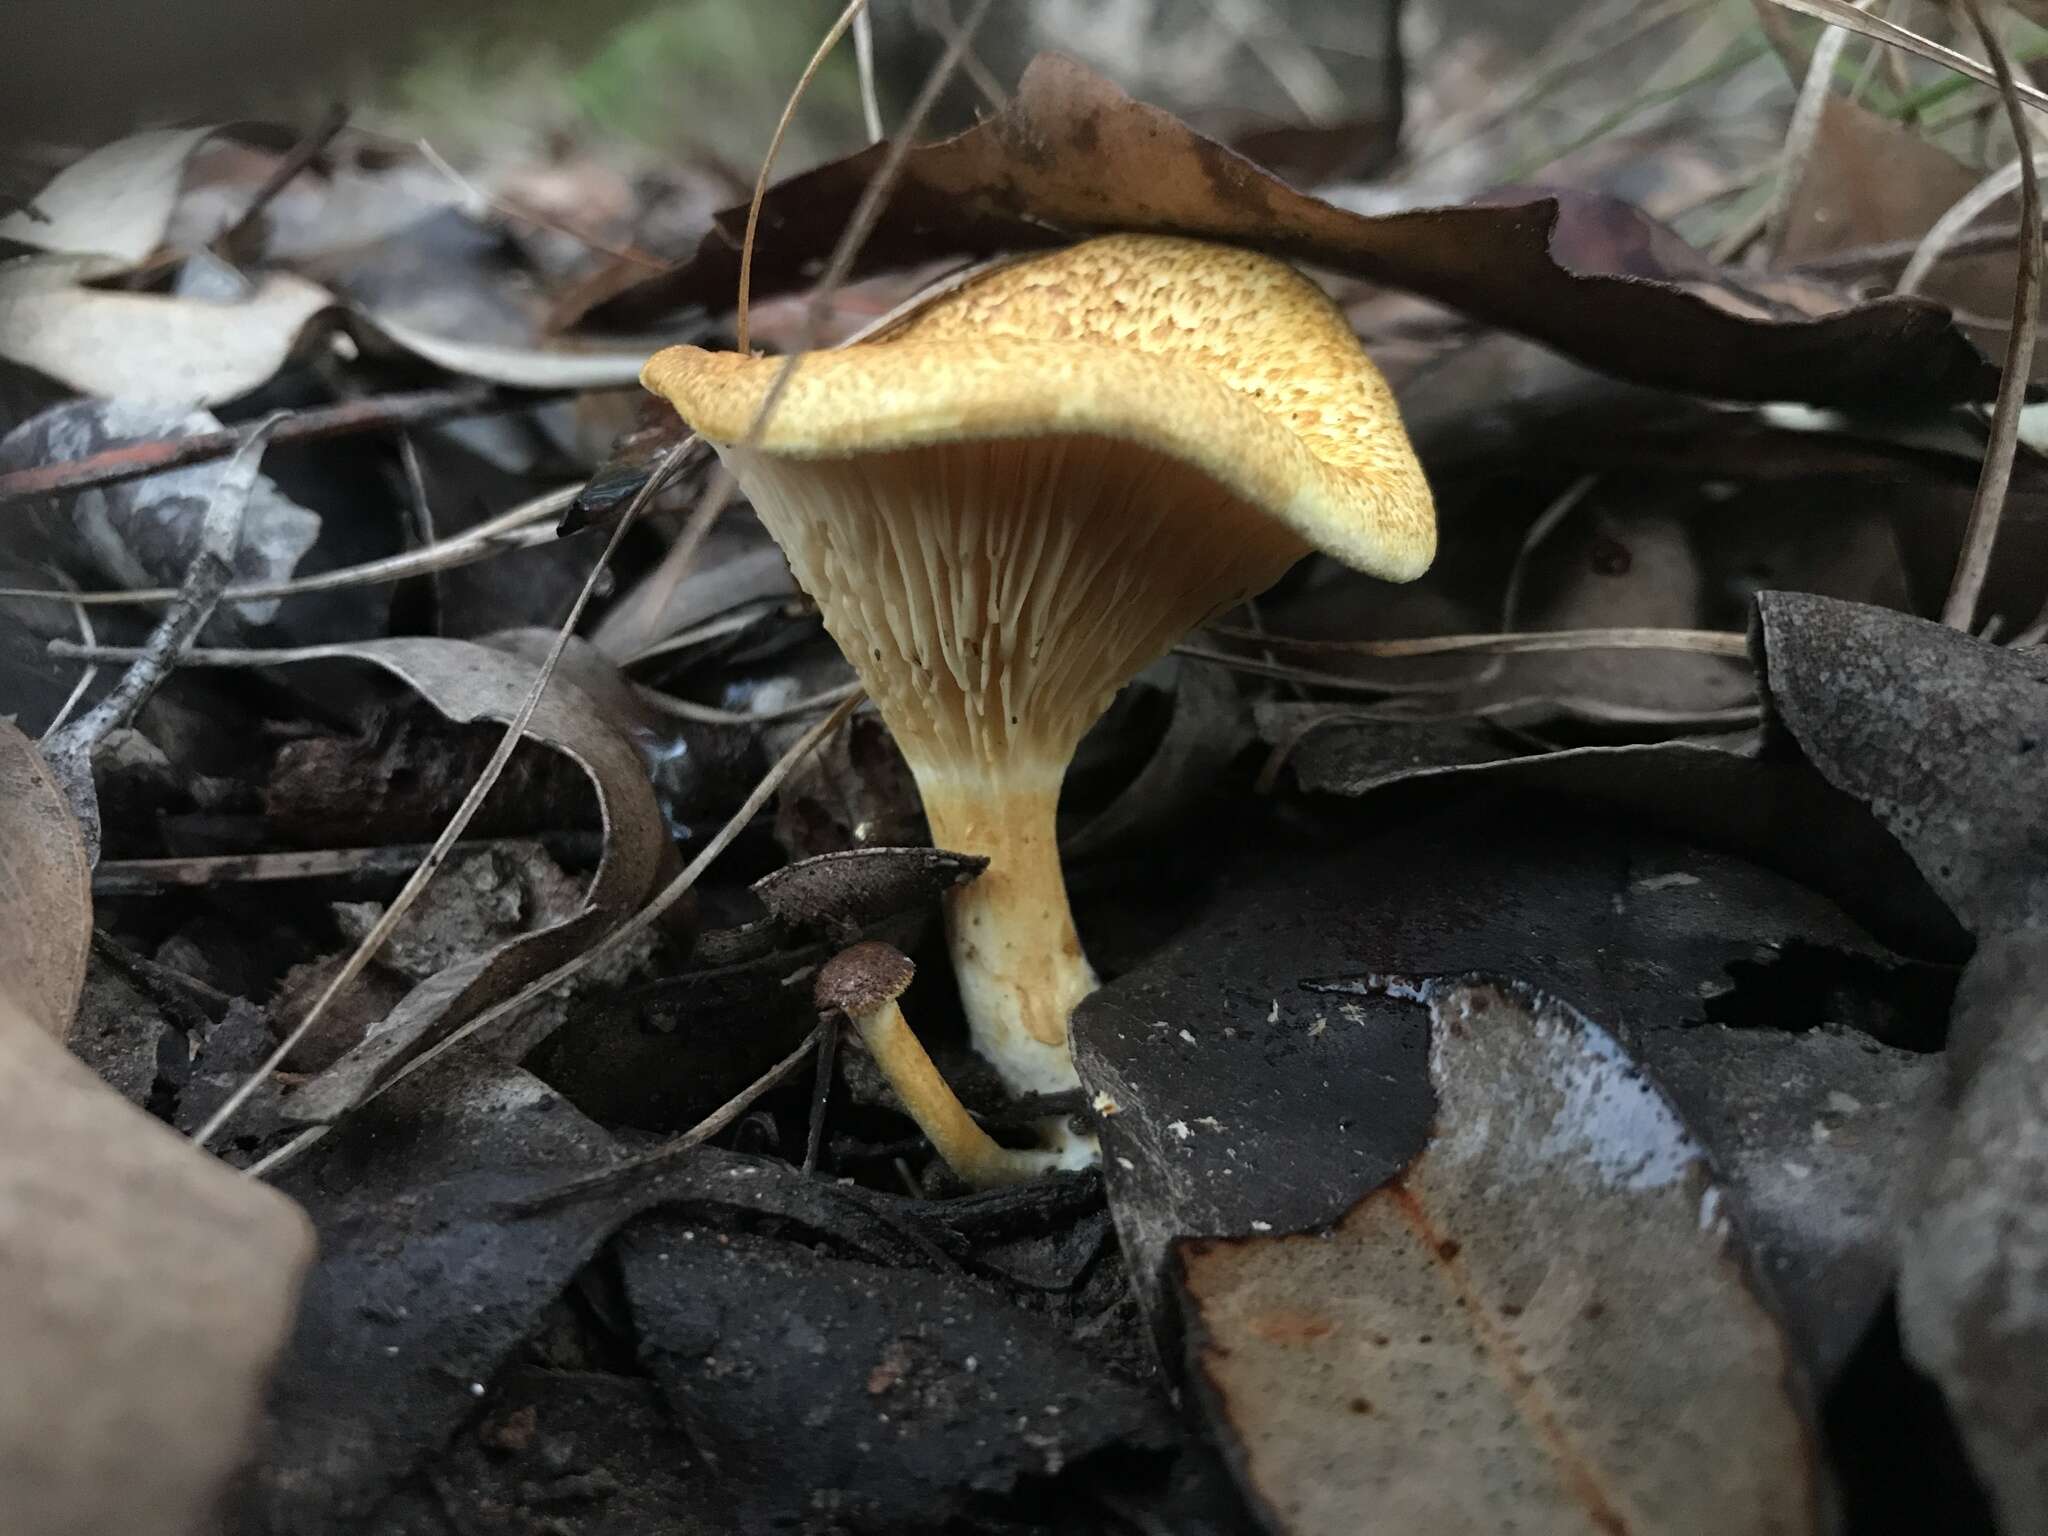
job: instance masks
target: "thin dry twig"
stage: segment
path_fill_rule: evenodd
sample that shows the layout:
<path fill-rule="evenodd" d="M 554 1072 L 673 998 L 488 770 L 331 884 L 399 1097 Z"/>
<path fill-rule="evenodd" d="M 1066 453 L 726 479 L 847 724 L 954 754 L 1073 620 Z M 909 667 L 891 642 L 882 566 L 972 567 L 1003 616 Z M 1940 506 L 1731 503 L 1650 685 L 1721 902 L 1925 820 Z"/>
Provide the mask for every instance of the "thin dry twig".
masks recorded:
<path fill-rule="evenodd" d="M 1893 289 L 1903 295 L 1917 292 L 1935 267 L 1944 257 L 1955 254 L 1964 232 L 1982 213 L 2020 188 L 2028 157 L 2022 155 L 1993 171 L 1941 215 L 1916 244 Z M 2021 226 L 2012 226 L 1996 249 L 2014 243 L 2020 236 Z M 2033 163 L 2037 175 L 2048 155 L 2036 154 Z"/>
<path fill-rule="evenodd" d="M 960 68 L 994 112 L 1001 113 L 1008 104 L 1008 93 L 972 47 L 971 40 L 963 44 Z M 962 36 L 960 25 L 953 17 L 950 0 L 926 0 L 922 10 L 927 25 L 946 43 L 952 43 Z"/>
<path fill-rule="evenodd" d="M 752 259 L 757 237 L 759 217 L 773 166 L 797 106 L 829 54 L 856 19 L 865 13 L 867 0 L 851 0 L 817 46 L 786 101 L 759 168 L 749 207 L 741 248 L 735 318 L 736 350 L 745 355 L 750 349 L 749 321 Z M 871 132 L 879 136 L 878 108 Z"/>
<path fill-rule="evenodd" d="M 1887 18 L 1867 14 L 1851 0 L 1772 0 L 1773 4 L 1790 11 L 1810 16 L 1942 65 L 1983 84 L 2000 87 L 2000 73 L 1995 65 L 1991 67 Z M 2048 110 L 2048 94 L 2028 84 L 2015 82 L 2013 88 L 2018 99 L 2036 110 Z"/>
<path fill-rule="evenodd" d="M 164 681 L 219 606 L 240 547 L 244 515 L 259 474 L 263 454 L 284 418 L 283 413 L 274 413 L 258 423 L 222 473 L 202 522 L 198 547 L 174 602 L 134 657 L 120 682 L 88 713 L 50 738 L 45 755 L 52 760 L 69 757 L 88 763 L 93 749 L 113 730 L 134 716 Z"/>
<path fill-rule="evenodd" d="M 852 682 L 774 709 L 758 712 L 737 711 L 702 705 L 681 699 L 644 685 L 635 685 L 635 694 L 656 711 L 674 718 L 709 724 L 744 725 L 767 723 L 790 719 L 837 706 L 861 691 L 858 682 Z"/>
<path fill-rule="evenodd" d="M 1761 215 L 1760 231 L 1773 257 L 1783 248 L 1792 204 L 1813 160 L 1836 68 L 1852 34 L 1841 28 L 1826 28 L 1817 41 L 1798 93 L 1777 168 L 1774 190 Z M 1715 260 L 1726 261 L 1738 253 L 1724 244 L 1712 253 Z M 1852 0 L 1862 10 L 1872 0 Z"/>
<path fill-rule="evenodd" d="M 252 428 L 234 427 L 206 433 L 128 444 L 85 457 L 0 474 L 0 505 L 123 482 L 228 456 L 246 444 Z M 274 441 L 282 445 L 310 442 L 363 432 L 427 425 L 453 418 L 511 410 L 549 397 L 544 393 L 505 394 L 493 386 L 466 385 L 450 388 L 388 395 L 290 413 L 275 433 Z"/>
<path fill-rule="evenodd" d="M 56 735 L 98 675 L 98 664 L 88 663 L 82 669 L 69 695 L 46 727 L 39 741 L 39 745 L 46 745 Z M 73 603 L 74 613 L 81 636 L 81 643 L 89 646 L 98 643 L 88 606 L 82 603 Z"/>
<path fill-rule="evenodd" d="M 1512 654 L 1598 650 L 1655 650 L 1717 655 L 1740 659 L 1747 658 L 1747 638 L 1742 632 L 1643 627 L 1596 628 L 1573 630 L 1461 634 L 1378 641 L 1312 639 L 1212 626 L 1207 634 L 1276 649 L 1397 658 L 1457 653 Z"/>
<path fill-rule="evenodd" d="M 864 3 L 854 13 L 853 32 L 856 66 L 865 128 L 871 144 L 885 138 L 876 86 L 876 70 L 872 18 Z"/>
<path fill-rule="evenodd" d="M 521 741 L 581 615 L 625 533 L 681 461 L 681 444 L 666 455 L 654 474 L 624 511 L 563 621 L 527 695 L 477 779 L 417 869 L 302 1018 L 262 1063 L 236 1088 L 191 1139 L 202 1147 L 221 1129 L 319 1021 L 335 998 L 354 982 L 436 874 L 498 780 L 517 745 Z"/>
<path fill-rule="evenodd" d="M 2036 336 L 2042 265 L 2042 223 L 2038 183 L 2029 134 L 2009 60 L 2000 41 L 1983 16 L 1980 0 L 1959 0 L 1992 63 L 2019 152 L 2016 159 L 2020 177 L 2022 238 L 2016 274 L 2011 326 L 1982 469 L 1966 527 L 1964 542 L 1943 612 L 1944 624 L 1969 632 L 1988 571 L 2017 451 L 2021 409 L 2025 402 Z"/>
<path fill-rule="evenodd" d="M 1852 277 L 1881 272 L 1887 268 L 1909 262 L 1926 241 L 1925 237 L 1869 244 L 1805 258 L 1788 265 L 1789 271 L 1822 275 Z M 1973 229 L 1948 241 L 1935 257 L 1936 262 L 2002 251 L 2013 246 L 2021 234 L 2017 223 L 2002 223 Z"/>
<path fill-rule="evenodd" d="M 149 895 L 171 887 L 193 887 L 356 876 L 391 877 L 408 875 L 429 851 L 429 844 L 417 843 L 371 847 L 102 861 L 93 872 L 94 895 Z M 586 861 L 601 853 L 601 835 L 594 832 L 542 833 L 535 837 L 464 840 L 457 847 L 465 853 L 498 849 L 516 851 L 538 841 L 559 859 Z"/>
<path fill-rule="evenodd" d="M 313 164 L 348 123 L 350 114 L 344 103 L 331 103 L 312 129 L 281 158 L 240 215 L 210 243 L 215 254 L 226 255 L 237 249 L 269 206 L 297 176 Z"/>
<path fill-rule="evenodd" d="M 503 551 L 555 541 L 553 531 L 530 526 L 559 516 L 574 500 L 580 486 L 568 486 L 517 505 L 501 515 L 427 547 L 321 573 L 279 581 L 230 585 L 221 595 L 226 602 L 289 598 L 311 593 L 398 580 L 483 560 Z M 81 607 L 148 604 L 175 599 L 178 588 L 154 588 L 73 592 L 41 588 L 0 588 L 0 599 L 33 599 L 70 602 Z"/>
<path fill-rule="evenodd" d="M 593 1173 L 567 1181 L 543 1193 L 510 1203 L 508 1210 L 521 1215 L 536 1214 L 590 1196 L 656 1172 L 726 1129 L 760 1098 L 793 1075 L 815 1052 L 829 1025 L 815 1025 L 795 1049 L 688 1130 L 653 1149 Z"/>
<path fill-rule="evenodd" d="M 652 271 L 664 270 L 667 265 L 662 259 L 630 245 L 624 247 L 536 209 L 490 194 L 462 175 L 427 139 L 419 138 L 411 146 L 464 196 L 470 216 L 479 219 L 487 211 L 558 234 L 612 259 Z"/>

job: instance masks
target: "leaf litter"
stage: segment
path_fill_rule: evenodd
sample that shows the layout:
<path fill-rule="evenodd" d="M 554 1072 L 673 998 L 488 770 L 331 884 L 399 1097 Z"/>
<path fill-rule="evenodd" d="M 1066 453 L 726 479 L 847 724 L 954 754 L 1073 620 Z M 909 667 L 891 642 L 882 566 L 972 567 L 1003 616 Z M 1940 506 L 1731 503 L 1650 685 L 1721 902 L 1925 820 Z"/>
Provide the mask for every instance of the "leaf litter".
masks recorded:
<path fill-rule="evenodd" d="M 1383 7 L 1369 49 L 1337 49 L 1292 5 L 1173 8 L 1179 47 L 1128 17 L 871 29 L 856 70 L 885 132 L 765 188 L 738 312 L 745 209 L 715 212 L 699 167 L 625 177 L 570 148 L 475 169 L 329 114 L 310 130 L 152 130 L 81 155 L 0 224 L 7 595 L 0 619 L 10 914 L 16 1221 L 54 1189 L 79 1220 L 37 1230 L 58 1267 L 126 1290 L 18 1285 L 39 1425 L 65 1452 L 28 1465 L 26 1418 L 0 1424 L 0 1479 L 52 1528 L 295 1530 L 1347 1530 L 1392 1517 L 1438 1529 L 1875 1530 L 1884 1469 L 1916 1471 L 1928 1527 L 2028 1531 L 2042 1519 L 2038 945 L 2044 851 L 2029 797 L 2048 516 L 2020 409 L 2032 319 L 2014 305 L 2021 30 L 1820 5 L 1848 42 L 1757 15 L 1583 16 L 1536 49 L 1466 25 L 1400 59 L 1456 9 Z M 865 939 L 916 958 L 904 1007 L 942 1077 L 998 1138 L 1028 1142 L 1045 1103 L 1011 1101 L 968 1044 L 940 918 L 986 863 L 932 846 L 908 766 L 755 518 L 671 416 L 629 390 L 656 343 L 843 345 L 960 281 L 960 267 L 1121 229 L 1249 244 L 1309 267 L 1393 380 L 1438 497 L 1443 553 L 1424 581 L 1388 589 L 1314 559 L 1140 677 L 1081 744 L 1060 808 L 1069 883 L 1102 988 L 1073 1022 L 1100 1171 L 965 1196 L 903 1113 L 902 1096 L 811 1002 L 816 967 Z M 175 1453 L 137 1474 L 93 1424 L 110 1383 Z M 1935 1442 L 1880 1413 L 1934 1383 Z M 1974 1469 L 1942 1483 L 1942 1434 Z M 161 1122 L 258 1175 L 235 1178 Z"/>

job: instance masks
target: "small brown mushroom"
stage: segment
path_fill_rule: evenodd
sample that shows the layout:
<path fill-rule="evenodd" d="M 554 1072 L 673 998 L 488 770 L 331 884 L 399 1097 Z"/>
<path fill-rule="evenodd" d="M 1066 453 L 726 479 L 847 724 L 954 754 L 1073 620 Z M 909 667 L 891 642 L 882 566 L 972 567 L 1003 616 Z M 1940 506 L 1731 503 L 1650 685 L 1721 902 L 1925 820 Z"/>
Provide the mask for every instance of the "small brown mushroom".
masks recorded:
<path fill-rule="evenodd" d="M 845 949 L 821 968 L 814 982 L 814 998 L 820 1010 L 843 1012 L 908 1112 L 943 1159 L 968 1185 L 984 1188 L 1025 1181 L 1061 1165 L 1061 1158 L 1052 1152 L 1017 1150 L 1001 1146 L 970 1116 L 908 1025 L 897 1001 L 914 976 L 914 964 L 889 944 L 869 941 Z"/>
<path fill-rule="evenodd" d="M 1251 251 L 1177 238 L 1119 234 L 1000 267 L 967 282 L 876 340 L 804 357 L 764 427 L 748 436 L 782 360 L 674 346 L 653 357 L 643 375 L 724 458 L 872 695 L 916 775 L 937 845 L 990 857 L 987 873 L 946 897 L 951 955 L 976 1046 L 1016 1092 L 1058 1092 L 1078 1085 L 1066 1043 L 1068 1013 L 1097 984 L 1073 927 L 1055 839 L 1060 782 L 1080 737 L 1125 682 L 1193 626 L 1261 591 L 1312 548 L 1389 581 L 1419 576 L 1435 552 L 1433 502 L 1387 386 L 1328 297 L 1288 265 Z"/>

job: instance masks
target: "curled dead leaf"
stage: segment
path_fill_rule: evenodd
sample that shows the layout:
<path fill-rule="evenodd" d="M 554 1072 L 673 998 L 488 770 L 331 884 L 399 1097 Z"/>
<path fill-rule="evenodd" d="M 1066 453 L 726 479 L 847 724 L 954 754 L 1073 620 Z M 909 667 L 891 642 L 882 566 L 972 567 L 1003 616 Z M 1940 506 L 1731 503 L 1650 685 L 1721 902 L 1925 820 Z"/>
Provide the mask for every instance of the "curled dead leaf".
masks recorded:
<path fill-rule="evenodd" d="M 9 1529 L 45 1536 L 187 1536 L 200 1526 L 226 1478 L 248 1455 L 262 1388 L 292 1319 L 301 1276 L 314 1246 L 306 1218 L 285 1196 L 232 1172 L 106 1088 L 5 996 L 0 996 L 0 1291 L 8 1300 L 0 1315 L 0 1475 Z"/>
<path fill-rule="evenodd" d="M 1902 389 L 1930 402 L 1989 397 L 1998 374 L 1937 304 L 1900 297 L 1861 302 L 1812 282 L 1769 295 L 1716 266 L 1641 211 L 1616 199 L 1579 194 L 1510 194 L 1514 200 L 1365 216 L 1296 190 L 1160 109 L 1142 104 L 1074 59 L 1045 53 L 1031 63 L 1004 110 L 957 137 L 914 148 L 860 259 L 863 272 L 927 262 L 942 255 L 1038 248 L 1084 234 L 1126 229 L 1226 240 L 1413 291 L 1633 381 L 1725 398 L 1898 404 Z M 882 143 L 779 184 L 767 198 L 751 277 L 757 297 L 806 283 L 891 149 Z M 744 208 L 725 212 L 688 262 L 651 277 L 635 269 L 590 318 L 633 325 L 690 304 L 721 308 L 734 292 Z"/>
<path fill-rule="evenodd" d="M 652 888 L 670 845 L 643 761 L 628 739 L 581 690 L 557 677 L 541 700 L 529 727 L 532 738 L 570 757 L 589 777 L 596 792 L 605 838 L 605 852 L 578 915 L 463 960 L 421 983 L 362 1042 L 287 1100 L 291 1114 L 304 1121 L 328 1122 L 356 1104 L 417 1054 L 530 981 L 578 954 L 638 908 Z M 533 664 L 487 646 L 447 639 L 394 639 L 305 649 L 291 653 L 295 659 L 335 658 L 370 661 L 403 681 L 456 723 L 513 719 L 533 681 Z"/>
<path fill-rule="evenodd" d="M 91 875 L 82 834 L 68 801 L 33 742 L 7 719 L 0 718 L 0 972 L 22 1013 L 53 1039 L 64 1040 L 71 1026 L 85 977 L 92 934 Z"/>

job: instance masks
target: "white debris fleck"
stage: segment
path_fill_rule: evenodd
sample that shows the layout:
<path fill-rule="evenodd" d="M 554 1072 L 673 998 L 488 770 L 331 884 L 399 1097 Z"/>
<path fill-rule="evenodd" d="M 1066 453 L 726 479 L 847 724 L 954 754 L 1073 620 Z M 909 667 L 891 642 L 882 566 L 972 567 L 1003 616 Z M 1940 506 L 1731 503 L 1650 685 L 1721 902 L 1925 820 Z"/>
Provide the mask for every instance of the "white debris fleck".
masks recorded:
<path fill-rule="evenodd" d="M 1179 1030 L 1179 1037 L 1186 1043 L 1194 1046 L 1197 1042 L 1195 1036 L 1186 1028 L 1184 1027 Z"/>
<path fill-rule="evenodd" d="M 1705 1233 L 1714 1230 L 1720 1221 L 1722 1197 L 1719 1187 L 1710 1185 L 1702 1193 L 1699 1209 L 1699 1229 Z"/>
<path fill-rule="evenodd" d="M 1129 1157 L 1125 1156 L 1119 1155 L 1116 1160 L 1123 1169 L 1129 1172 L 1135 1172 L 1136 1168 L 1135 1164 Z"/>
<path fill-rule="evenodd" d="M 1169 1123 L 1167 1128 L 1183 1141 L 1191 1139 L 1193 1133 L 1187 1122 L 1179 1119 Z"/>
<path fill-rule="evenodd" d="M 1834 1089 L 1827 1095 L 1827 1107 L 1838 1114 L 1849 1115 L 1861 1113 L 1865 1107 L 1862 1102 L 1850 1094 Z"/>
<path fill-rule="evenodd" d="M 1220 1133 L 1224 1128 L 1221 1122 L 1213 1116 L 1205 1116 L 1196 1118 L 1192 1123 Z"/>
<path fill-rule="evenodd" d="M 1326 1032 L 1328 1024 L 1326 1015 L 1318 1015 L 1309 1026 L 1307 1033 L 1309 1037 L 1319 1036 Z"/>
<path fill-rule="evenodd" d="M 1272 1224 L 1262 1220 L 1253 1220 L 1250 1224 L 1252 1231 L 1263 1233 L 1270 1233 L 1273 1229 Z"/>
<path fill-rule="evenodd" d="M 1120 1108 L 1117 1102 L 1106 1092 L 1098 1092 L 1091 1102 L 1092 1107 L 1096 1113 L 1105 1117 L 1112 1116 L 1118 1113 Z"/>
<path fill-rule="evenodd" d="M 481 1398 L 485 1395 L 486 1389 L 484 1383 L 477 1381 L 472 1381 L 469 1385 L 469 1393 L 476 1398 Z"/>
<path fill-rule="evenodd" d="M 1366 1022 L 1362 1006 L 1356 1003 L 1348 1002 L 1339 1005 L 1338 1010 L 1343 1017 L 1349 1022 L 1362 1025 Z"/>
<path fill-rule="evenodd" d="M 1664 874 L 1646 877 L 1633 882 L 1634 888 L 1641 891 L 1653 891 L 1676 887 L 1694 886 L 1701 883 L 1698 876 L 1681 872 L 1671 872 Z"/>
<path fill-rule="evenodd" d="M 977 1356 L 971 1354 L 964 1359 L 964 1368 L 970 1374 L 978 1371 L 979 1362 Z"/>
<path fill-rule="evenodd" d="M 1280 1020 L 1280 1012 L 1277 998 L 1272 1000 L 1267 1020 L 1268 1024 L 1277 1024 Z"/>

